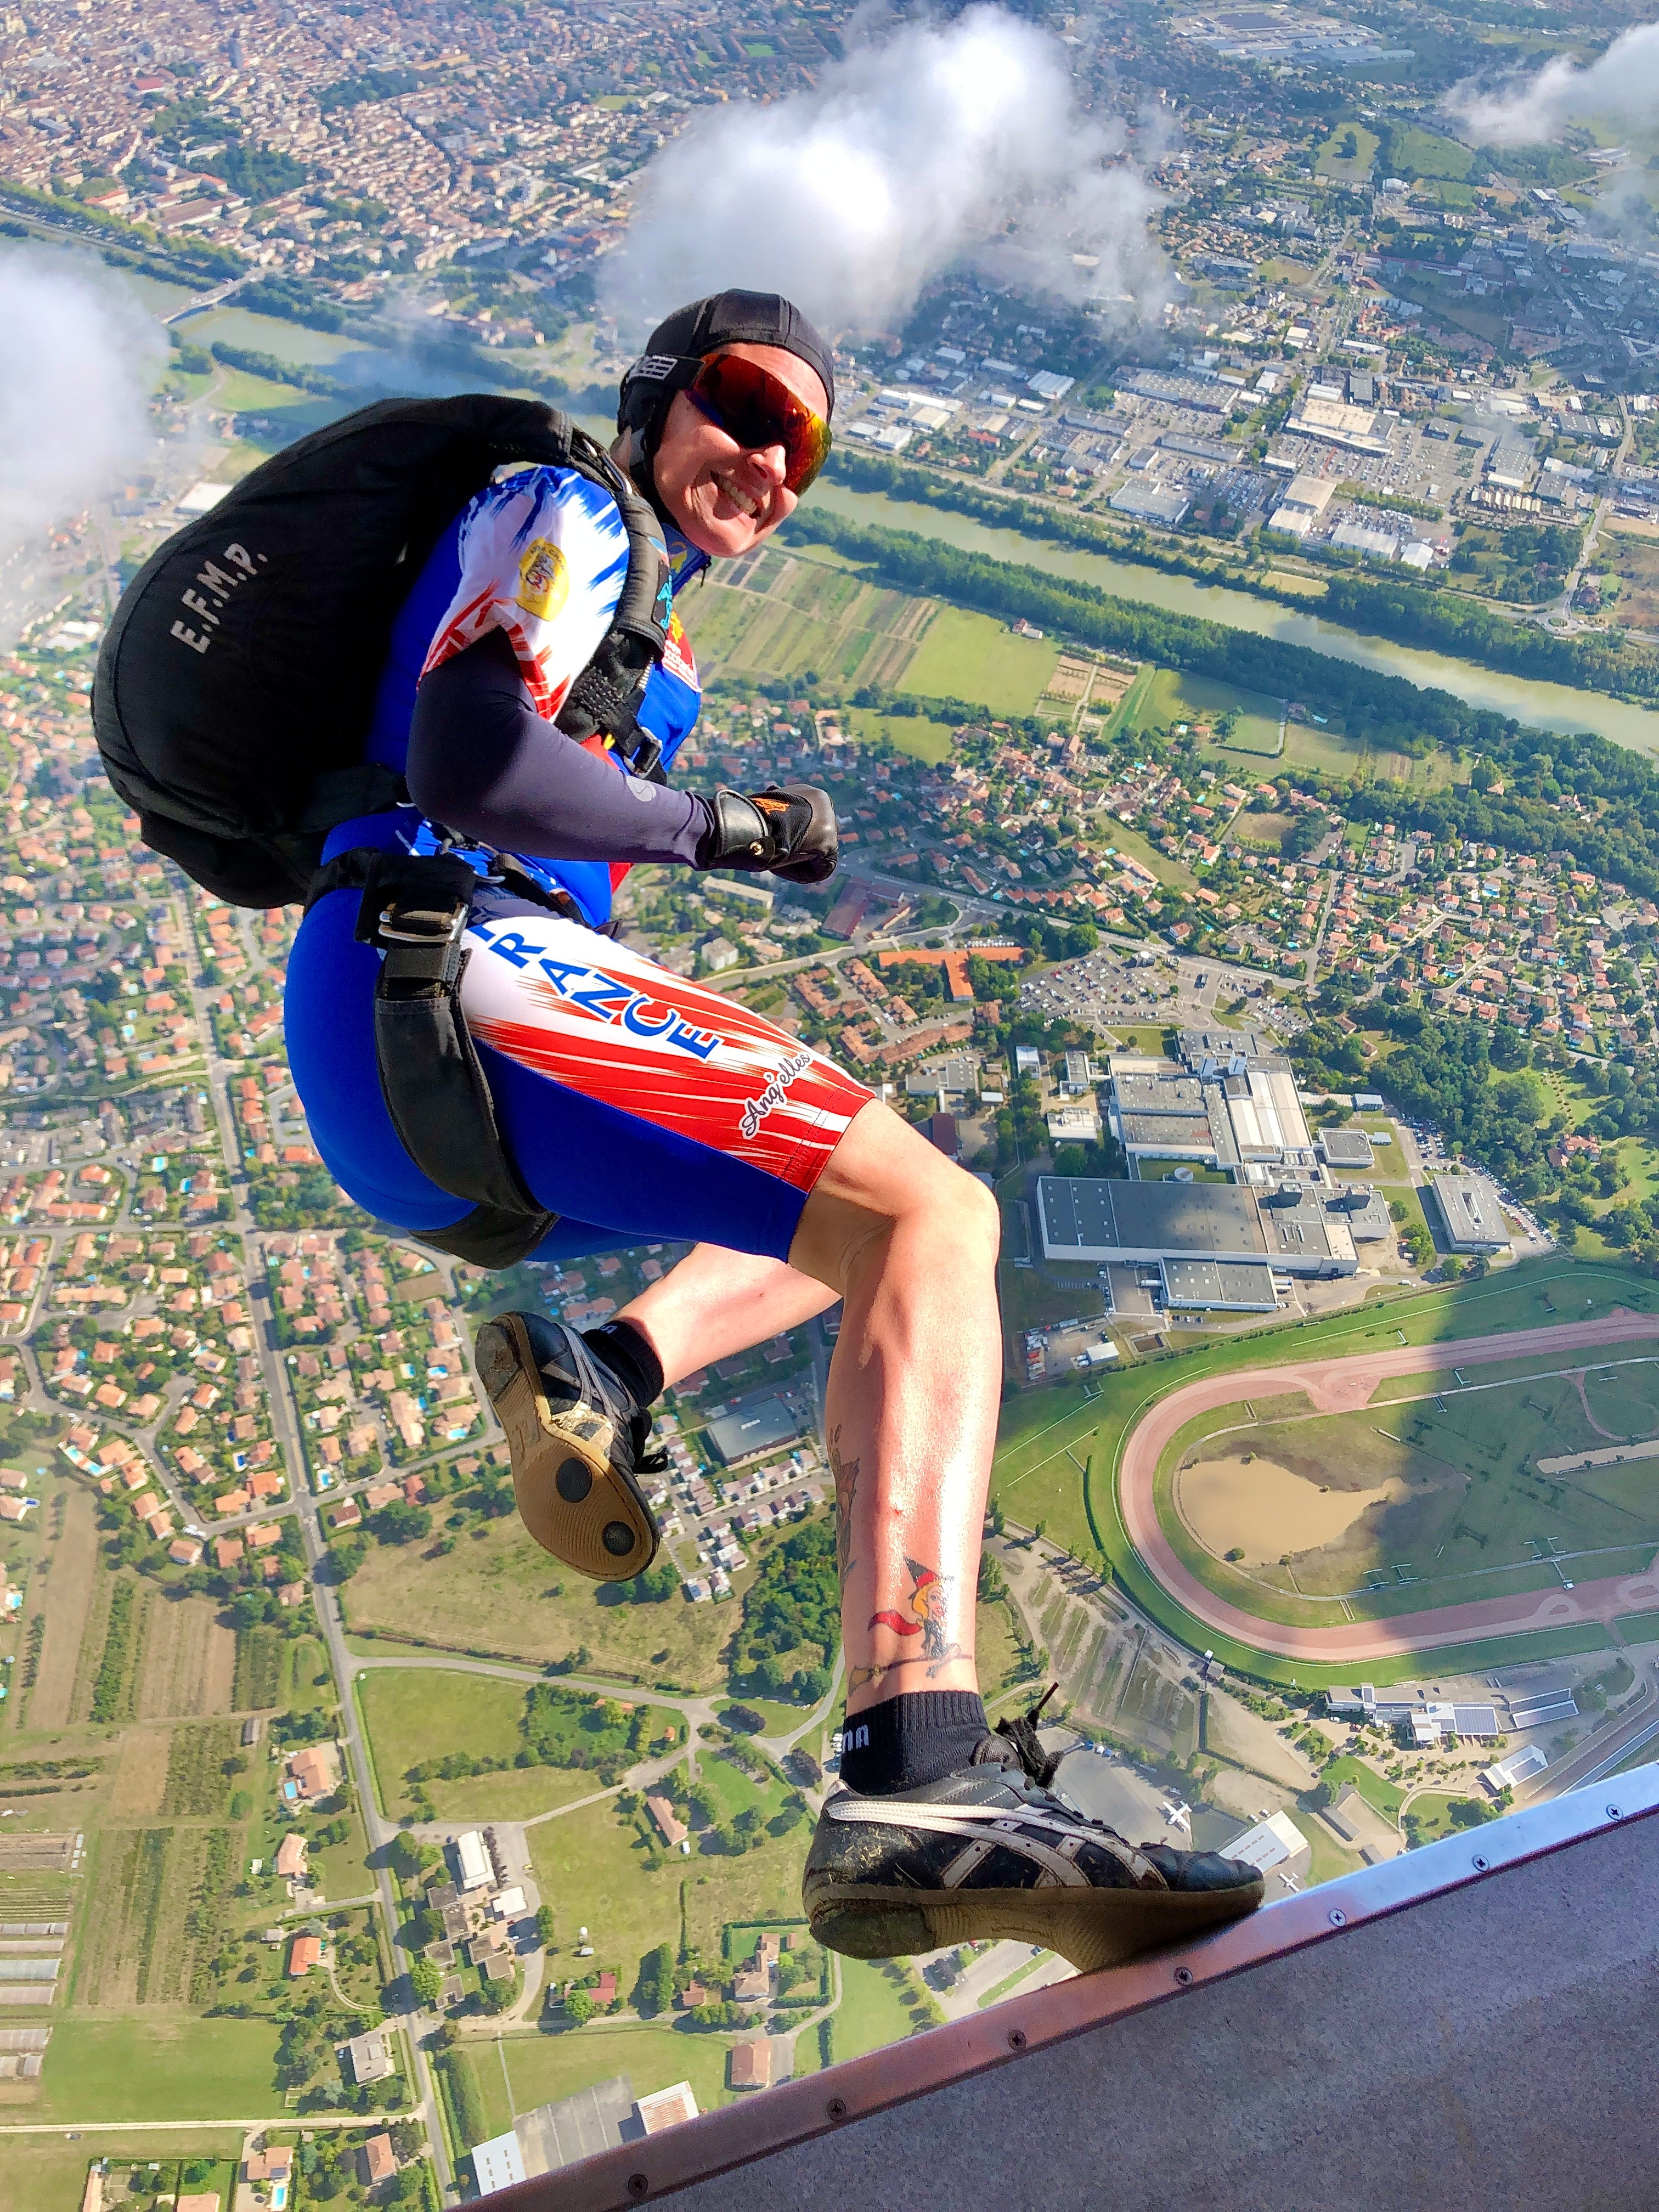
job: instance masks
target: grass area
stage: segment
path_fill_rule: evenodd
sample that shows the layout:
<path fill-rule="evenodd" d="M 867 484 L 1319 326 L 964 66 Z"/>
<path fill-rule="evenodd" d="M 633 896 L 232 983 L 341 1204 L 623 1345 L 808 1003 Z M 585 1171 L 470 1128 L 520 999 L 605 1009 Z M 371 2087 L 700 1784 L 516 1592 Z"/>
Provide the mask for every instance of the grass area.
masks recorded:
<path fill-rule="evenodd" d="M 896 715 L 872 709 L 848 708 L 842 711 L 842 727 L 859 743 L 876 743 L 884 739 L 898 750 L 933 765 L 951 757 L 955 724 L 921 715 Z"/>
<path fill-rule="evenodd" d="M 579 1970 L 574 1956 L 581 1927 L 586 1927 L 599 1964 L 616 1967 L 624 1993 L 632 1991 L 641 1956 L 661 1943 L 669 1943 L 678 1954 L 680 1933 L 679 1885 L 694 1881 L 702 1862 L 677 1859 L 651 1872 L 635 1821 L 621 1817 L 613 1798 L 539 1825 L 527 1832 L 532 1858 L 541 1897 L 554 1908 L 555 1932 L 550 1956 L 549 1978 L 566 1978 Z M 763 1854 L 748 1854 L 742 1863 L 754 1864 Z"/>
<path fill-rule="evenodd" d="M 403 1778 L 407 1769 L 456 1753 L 512 1758 L 521 1747 L 519 1723 L 525 1708 L 526 1687 L 481 1675 L 422 1668 L 372 1670 L 358 1679 L 357 1695 L 374 1752 L 374 1762 L 386 1815 L 395 1820 L 412 1809 Z"/>
<path fill-rule="evenodd" d="M 230 2199 L 228 2163 L 240 2156 L 242 2138 L 239 2132 L 207 2129 L 198 2134 L 158 2136 L 120 2136 L 104 2130 L 78 2130 L 75 2139 L 13 2137 L 7 2140 L 4 2158 L 7 2212 L 74 2212 L 82 2199 L 89 2162 L 106 2156 L 112 2170 L 127 2171 L 159 2159 L 169 2186 L 178 2163 L 208 2158 L 227 2162 L 215 2176 L 223 2203 Z"/>
<path fill-rule="evenodd" d="M 1428 179 L 1442 179 L 1460 182 L 1467 178 L 1474 159 L 1472 149 L 1460 143 L 1412 126 L 1394 129 L 1391 143 L 1391 161 L 1397 171 Z"/>
<path fill-rule="evenodd" d="M 307 1636 L 284 1642 L 282 1650 L 282 1675 L 278 1702 L 283 1711 L 309 1711 L 333 1703 L 333 1681 L 325 1649 L 319 1639 Z"/>
<path fill-rule="evenodd" d="M 1659 1303 L 1655 1286 L 1627 1269 L 1555 1257 L 1432 1292 L 1407 1291 L 1375 1295 L 1362 1310 L 1322 1321 L 1279 1324 L 1176 1353 L 1150 1370 L 1141 1365 L 1100 1378 L 1097 1397 L 1086 1401 L 1079 1382 L 1024 1395 L 1005 1405 L 992 1496 L 1024 1525 L 1045 1518 L 1050 1537 L 1083 1559 L 1103 1559 L 1133 1598 L 1166 1631 L 1191 1649 L 1213 1648 L 1224 1664 L 1265 1681 L 1322 1687 L 1351 1680 L 1354 1668 L 1281 1661 L 1203 1626 L 1156 1583 L 1129 1545 L 1117 1508 L 1115 1484 L 1123 1443 L 1129 1430 L 1157 1397 L 1188 1382 L 1249 1365 L 1379 1348 L 1400 1338 L 1421 1345 L 1535 1328 L 1566 1316 L 1589 1319 L 1617 1305 L 1652 1312 Z M 1597 1623 L 1368 1662 L 1368 1676 L 1381 1685 L 1440 1668 L 1460 1672 L 1608 1647 L 1610 1638 Z"/>
<path fill-rule="evenodd" d="M 509 2130 L 516 2115 L 509 2092 L 509 2077 L 503 2069 L 504 2047 L 511 2038 L 469 2038 L 449 2057 L 450 2068 L 469 2073 L 485 2131 L 481 2139 L 487 2141 Z"/>
<path fill-rule="evenodd" d="M 1131 727 L 1138 729 L 1143 726 L 1139 718 L 1143 703 L 1160 672 L 1153 664 L 1144 664 L 1139 670 L 1129 687 L 1103 725 L 1102 736 L 1107 740 L 1115 739 L 1121 730 Z"/>
<path fill-rule="evenodd" d="M 1152 870 L 1162 884 L 1192 888 L 1196 880 L 1184 863 L 1160 851 L 1139 830 L 1120 823 L 1114 823 L 1110 837 L 1114 849 L 1133 857 Z"/>
<path fill-rule="evenodd" d="M 1397 1822 L 1404 1792 L 1360 1759 L 1346 1755 L 1333 1760 L 1322 1770 L 1322 1778 L 1328 1783 L 1338 1795 L 1351 1782 L 1360 1796 L 1392 1825 Z"/>
<path fill-rule="evenodd" d="M 471 1656 L 513 1659 L 538 1668 L 586 1646 L 590 1655 L 587 1672 L 611 1674 L 642 1686 L 678 1682 L 694 1691 L 725 1686 L 719 1653 L 736 1621 L 736 1608 L 753 1571 L 742 1569 L 734 1577 L 735 1602 L 694 1608 L 676 1598 L 665 1603 L 617 1602 L 615 1586 L 593 1584 L 573 1574 L 561 1577 L 556 1564 L 532 1540 L 514 1515 L 465 1534 L 448 1554 L 421 1560 L 419 1574 L 410 1575 L 407 1554 L 399 1547 L 373 1545 L 343 1595 L 352 1627 L 384 1628 L 392 1637 L 430 1638 L 430 1647 L 465 1647 Z M 399 1644 L 358 1647 L 394 1653 Z"/>
<path fill-rule="evenodd" d="M 920 1992 L 910 1970 L 896 1961 L 869 1961 L 842 1959 L 842 2000 L 834 2016 L 833 2057 L 837 2064 L 907 2038 L 917 2028 L 910 2013 Z"/>
<path fill-rule="evenodd" d="M 314 1882 L 319 1885 L 325 1897 L 332 1899 L 367 1894 L 374 1887 L 374 1880 L 365 1864 L 367 1846 L 359 1814 L 355 1811 L 347 1816 L 350 1832 L 345 1841 L 313 1850 L 310 1860 Z"/>
<path fill-rule="evenodd" d="M 726 2057 L 731 2040 L 724 2035 L 665 2027 L 609 2023 L 596 2020 L 580 2030 L 510 2036 L 503 2043 L 514 2104 L 520 2113 L 622 2074 L 627 2075 L 638 2099 L 684 2079 L 690 2081 L 700 2110 L 709 2110 L 734 2100 L 726 2084 Z"/>
<path fill-rule="evenodd" d="M 1328 176 L 1345 184 L 1363 179 L 1368 174 L 1381 142 L 1377 134 L 1356 123 L 1340 125 L 1319 151 L 1315 162 L 1316 173 Z"/>
<path fill-rule="evenodd" d="M 714 1806 L 723 1824 L 735 1820 L 740 1814 L 757 1808 L 768 1818 L 777 1810 L 782 1795 L 775 1784 L 756 1783 L 731 1759 L 719 1755 L 704 1755 L 699 1759 L 699 1778 L 702 1785 Z"/>
<path fill-rule="evenodd" d="M 1659 1609 L 1619 1615 L 1613 1622 L 1614 1630 L 1625 1643 L 1635 1644 L 1659 1643 Z"/>
<path fill-rule="evenodd" d="M 1211 1447 L 1188 1430 L 1166 1452 L 1157 1492 L 1164 1531 L 1189 1568 L 1211 1588 L 1268 1619 L 1299 1621 L 1310 1618 L 1292 1594 L 1347 1597 L 1363 1618 L 1550 1586 L 1554 1571 L 1536 1565 L 1553 1544 L 1567 1553 L 1633 1549 L 1632 1571 L 1659 1542 L 1650 1462 L 1546 1474 L 1538 1465 L 1597 1446 L 1572 1379 L 1530 1377 L 1486 1386 L 1482 1370 L 1469 1370 L 1476 1386 L 1402 1405 L 1379 1421 L 1374 1410 L 1256 1425 Z M 1251 1534 L 1239 1538 L 1253 1571 L 1247 1578 L 1225 1566 L 1218 1555 L 1236 1539 L 1206 1533 L 1221 1523 L 1250 1523 Z M 1355 1595 L 1368 1577 L 1390 1575 L 1399 1566 L 1409 1576 L 1378 1595 Z M 1344 1504 L 1343 1493 L 1388 1499 L 1365 1509 Z M 1265 1581 L 1284 1595 L 1281 1601 L 1239 1585 Z M 1258 1461 L 1291 1477 L 1269 1481 Z M 1291 1565 L 1273 1568 L 1281 1542 Z"/>
<path fill-rule="evenodd" d="M 1311 1861 L 1304 1887 L 1312 1887 L 1360 1870 L 1364 1863 L 1358 1855 L 1345 1850 L 1325 1826 L 1312 1815 L 1292 1810 L 1288 1815 L 1310 1845 Z"/>
<path fill-rule="evenodd" d="M 1209 679 L 1160 668 L 1141 694 L 1132 726 L 1137 732 L 1153 728 L 1167 728 L 1180 722 L 1200 726 L 1199 733 L 1229 751 L 1261 757 L 1273 757 L 1279 752 L 1281 702 L 1258 692 L 1233 687 Z M 1236 728 L 1224 742 L 1216 733 L 1215 723 L 1230 712 L 1237 717 Z"/>
<path fill-rule="evenodd" d="M 160 2015 L 148 2011 L 141 2015 L 94 2019 L 69 2014 L 57 2021 L 31 2118 L 71 2125 L 102 2121 L 279 2118 L 284 2102 L 273 2078 L 278 2027 L 271 2021 Z"/>
<path fill-rule="evenodd" d="M 1417 1824 L 1417 1832 L 1422 1841 L 1428 1842 L 1460 1832 L 1460 1826 L 1450 1818 L 1450 1809 L 1454 1802 L 1466 1802 L 1471 1793 L 1468 1790 L 1455 1793 L 1425 1792 L 1413 1797 L 1409 1814 Z"/>
<path fill-rule="evenodd" d="M 1182 1179 L 1197 1182 L 1229 1183 L 1231 1177 L 1219 1170 L 1187 1161 L 1142 1158 L 1136 1163 L 1136 1178 L 1142 1182 Z"/>
<path fill-rule="evenodd" d="M 423 1785 L 437 1820 L 484 1821 L 530 1819 L 601 1790 L 606 1786 L 596 1774 L 569 1769 L 535 1766 L 448 1781 L 434 1781 Z"/>
<path fill-rule="evenodd" d="M 1058 647 L 1048 641 L 1021 637 L 993 617 L 941 605 L 927 626 L 901 684 L 904 690 L 923 696 L 946 696 L 984 703 L 998 714 L 1034 714 L 1058 661 Z"/>

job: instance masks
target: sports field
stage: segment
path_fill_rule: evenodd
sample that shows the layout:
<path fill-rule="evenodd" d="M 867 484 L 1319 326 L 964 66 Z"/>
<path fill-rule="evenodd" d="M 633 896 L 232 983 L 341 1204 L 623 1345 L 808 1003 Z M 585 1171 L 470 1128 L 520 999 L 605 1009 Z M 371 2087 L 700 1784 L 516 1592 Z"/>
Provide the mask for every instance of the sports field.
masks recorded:
<path fill-rule="evenodd" d="M 1656 1286 L 1625 1268 L 1557 1257 L 1440 1291 L 1373 1293 L 1363 1309 L 1318 1322 L 1273 1325 L 1097 1379 L 1020 1395 L 1005 1406 L 991 1494 L 1009 1516 L 1105 1567 L 1159 1624 L 1190 1648 L 1212 1648 L 1226 1664 L 1267 1680 L 1311 1685 L 1350 1680 L 1360 1644 L 1369 1677 L 1382 1684 L 1419 1672 L 1437 1653 L 1461 1669 L 1601 1648 L 1613 1641 L 1607 1621 L 1659 1605 L 1659 1590 L 1642 1595 L 1655 1547 L 1628 1552 L 1625 1522 L 1611 1515 L 1613 1553 L 1560 1570 L 1517 1542 L 1514 1565 L 1491 1577 L 1486 1598 L 1468 1598 L 1479 1582 L 1443 1584 L 1427 1611 L 1424 1588 L 1398 1580 L 1387 1598 L 1362 1590 L 1360 1601 L 1303 1597 L 1218 1559 L 1176 1525 L 1189 1557 L 1176 1554 L 1147 1495 L 1148 1545 L 1126 1510 L 1128 1486 L 1120 1481 L 1129 1442 L 1148 1431 L 1175 1395 L 1203 1381 L 1212 1391 L 1206 1404 L 1186 1401 L 1159 1430 L 1153 1468 L 1179 1435 L 1184 1450 L 1200 1437 L 1252 1419 L 1295 1425 L 1297 1416 L 1328 1419 L 1384 1405 L 1383 1392 L 1441 1395 L 1476 1338 L 1488 1338 L 1482 1376 L 1496 1381 L 1592 1364 L 1583 1380 L 1593 1408 L 1606 1388 L 1606 1362 L 1658 1354 Z M 1355 1353 L 1366 1355 L 1372 1376 L 1347 1402 L 1316 1405 L 1296 1393 L 1307 1365 L 1351 1370 Z M 1565 1355 L 1538 1343 L 1534 1332 L 1573 1316 L 1589 1324 Z M 1473 1546 L 1477 1567 L 1494 1559 L 1510 1527 L 1493 1516 L 1469 1522 L 1488 1534 L 1486 1550 Z M 1334 1493 L 1292 1467 L 1285 1471 L 1330 1514 Z M 1404 1435 L 1399 1399 L 1392 1395 L 1371 1425 Z M 1627 1501 L 1595 1471 L 1601 1504 L 1581 1501 L 1589 1514 Z M 1246 1602 L 1223 1601 L 1205 1581 L 1210 1569 Z M 1380 1489 L 1393 1470 L 1373 1463 L 1358 1487 Z M 1483 1513 L 1503 1486 L 1475 1480 Z M 1390 1378 L 1377 1370 L 1391 1349 L 1406 1371 Z M 1346 1632 L 1335 1654 L 1322 1656 L 1322 1639 L 1333 1631 Z M 1434 1567 L 1432 1544 L 1425 1560 L 1413 1553 L 1408 1575 Z M 1633 1483 L 1641 1463 L 1633 1462 L 1614 1476 Z M 1554 1515 L 1536 1533 L 1562 1536 Z M 1505 1509 L 1518 1522 L 1528 1492 Z M 1388 1510 L 1375 1499 L 1361 1514 Z M 1287 1546 L 1270 1553 L 1273 1571 Z"/>
<path fill-rule="evenodd" d="M 1415 1371 L 1439 1375 L 1437 1355 L 1412 1346 L 1197 1382 L 1163 1400 L 1130 1434 L 1121 1455 L 1117 1506 L 1137 1553 L 1159 1582 L 1200 1615 L 1235 1633 L 1248 1620 L 1255 1637 L 1286 1656 L 1353 1659 L 1510 1631 L 1602 1621 L 1659 1592 L 1651 1568 L 1659 1542 L 1659 1516 L 1631 1501 L 1651 1497 L 1650 1462 L 1595 1471 L 1595 1483 L 1537 1474 L 1539 1448 L 1580 1429 L 1572 1355 L 1650 1354 L 1659 1334 L 1654 1316 L 1630 1314 L 1528 1331 L 1518 1342 L 1537 1362 L 1533 1376 L 1479 1382 L 1484 1364 L 1514 1365 L 1515 1338 L 1475 1339 L 1459 1346 L 1459 1370 L 1472 1379 L 1455 1395 L 1389 1403 L 1385 1425 L 1366 1412 L 1379 1382 Z M 1329 1498 L 1382 1488 L 1326 1542 L 1283 1553 L 1277 1571 L 1216 1557 L 1179 1509 L 1177 1477 L 1205 1455 L 1208 1509 L 1218 1490 L 1237 1513 L 1253 1480 L 1241 1438 L 1256 1443 L 1283 1480 L 1302 1481 L 1322 1515 L 1335 1518 Z M 1260 1423 L 1252 1415 L 1252 1392 L 1289 1383 L 1306 1392 L 1310 1418 Z M 1286 1543 L 1325 1532 L 1307 1523 L 1286 1533 Z M 1200 1422 L 1225 1408 L 1242 1425 Z"/>

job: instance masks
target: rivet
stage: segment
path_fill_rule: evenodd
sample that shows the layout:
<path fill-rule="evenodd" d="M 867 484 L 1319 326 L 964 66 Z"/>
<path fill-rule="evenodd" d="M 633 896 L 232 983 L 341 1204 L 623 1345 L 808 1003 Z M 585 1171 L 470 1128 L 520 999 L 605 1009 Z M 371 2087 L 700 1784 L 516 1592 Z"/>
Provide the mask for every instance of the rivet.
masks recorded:
<path fill-rule="evenodd" d="M 1191 1985 L 1194 1980 L 1194 1975 L 1190 1969 L 1183 1966 L 1175 1969 L 1174 1978 L 1176 1983 L 1183 1987 Z"/>
<path fill-rule="evenodd" d="M 826 2105 L 826 2115 L 831 2122 L 839 2122 L 846 2118 L 848 2108 L 844 2100 L 837 2096 L 830 2099 Z"/>
<path fill-rule="evenodd" d="M 629 2196 L 636 2199 L 643 2198 L 648 2192 L 649 2185 L 647 2178 L 643 2172 L 635 2172 L 628 2178 L 626 2186 Z"/>
<path fill-rule="evenodd" d="M 1345 1911 L 1340 1908 L 1333 1908 L 1329 1912 L 1328 1917 L 1330 1926 L 1340 1928 L 1346 1923 L 1346 1916 Z"/>
<path fill-rule="evenodd" d="M 1017 2028 L 1010 2031 L 1007 2039 L 1009 2048 L 1018 2051 L 1026 2048 L 1027 2038 L 1024 2031 Z"/>

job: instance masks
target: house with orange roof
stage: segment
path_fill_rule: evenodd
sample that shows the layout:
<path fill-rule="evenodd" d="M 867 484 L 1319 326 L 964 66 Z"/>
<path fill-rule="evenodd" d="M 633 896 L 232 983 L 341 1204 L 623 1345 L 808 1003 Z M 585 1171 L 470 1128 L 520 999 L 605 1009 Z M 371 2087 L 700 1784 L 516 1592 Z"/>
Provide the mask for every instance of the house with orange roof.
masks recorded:
<path fill-rule="evenodd" d="M 325 1955 L 324 1939 L 313 1935 L 302 1934 L 295 1938 L 290 1949 L 288 1972 L 289 1978 L 304 1978 L 312 1967 L 321 1963 Z"/>

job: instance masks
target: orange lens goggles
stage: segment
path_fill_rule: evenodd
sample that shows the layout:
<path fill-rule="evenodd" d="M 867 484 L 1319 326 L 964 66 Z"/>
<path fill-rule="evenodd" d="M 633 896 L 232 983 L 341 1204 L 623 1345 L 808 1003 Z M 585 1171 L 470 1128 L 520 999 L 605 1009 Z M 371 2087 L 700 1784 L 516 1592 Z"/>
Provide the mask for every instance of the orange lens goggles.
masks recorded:
<path fill-rule="evenodd" d="M 786 459 L 785 487 L 797 495 L 807 489 L 823 466 L 832 444 L 830 427 L 776 377 L 750 361 L 728 355 L 717 355 L 703 361 L 687 392 L 702 412 L 741 446 L 752 451 L 781 446 Z"/>

